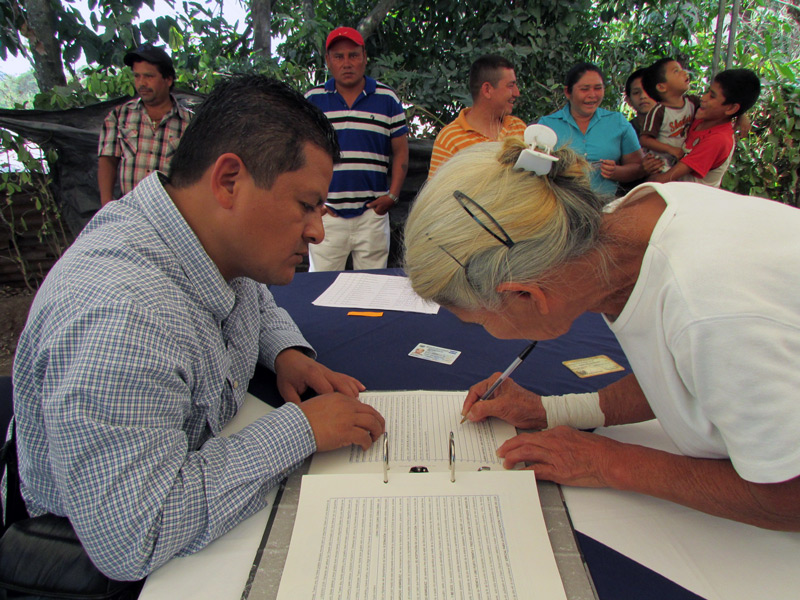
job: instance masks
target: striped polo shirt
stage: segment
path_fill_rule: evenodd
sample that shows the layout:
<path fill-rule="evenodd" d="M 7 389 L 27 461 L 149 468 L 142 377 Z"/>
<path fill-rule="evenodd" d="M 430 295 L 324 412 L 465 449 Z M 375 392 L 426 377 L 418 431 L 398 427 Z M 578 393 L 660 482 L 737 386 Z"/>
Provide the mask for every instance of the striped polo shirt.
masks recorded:
<path fill-rule="evenodd" d="M 365 75 L 365 88 L 352 106 L 348 107 L 342 96 L 336 91 L 334 79 L 330 79 L 324 84 L 310 89 L 304 96 L 323 111 L 336 129 L 341 152 L 341 162 L 335 166 L 326 204 L 332 207 L 338 215 L 346 218 L 358 216 L 365 212 L 367 203 L 389 192 L 387 173 L 392 153 L 391 139 L 408 134 L 404 110 L 395 92 L 387 86 Z"/>

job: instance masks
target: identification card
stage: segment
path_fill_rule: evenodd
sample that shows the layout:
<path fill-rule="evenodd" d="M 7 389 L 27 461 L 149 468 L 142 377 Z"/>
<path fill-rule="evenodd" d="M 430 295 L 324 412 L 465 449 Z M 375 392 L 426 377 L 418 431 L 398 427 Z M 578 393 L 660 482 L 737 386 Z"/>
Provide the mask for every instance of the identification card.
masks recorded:
<path fill-rule="evenodd" d="M 408 354 L 410 356 L 449 365 L 455 361 L 461 353 L 460 351 L 443 348 L 422 343 L 420 343 Z"/>
<path fill-rule="evenodd" d="M 592 357 L 563 361 L 563 364 L 576 374 L 578 377 L 583 378 L 606 374 L 625 370 L 623 367 L 605 355 L 600 355 Z"/>

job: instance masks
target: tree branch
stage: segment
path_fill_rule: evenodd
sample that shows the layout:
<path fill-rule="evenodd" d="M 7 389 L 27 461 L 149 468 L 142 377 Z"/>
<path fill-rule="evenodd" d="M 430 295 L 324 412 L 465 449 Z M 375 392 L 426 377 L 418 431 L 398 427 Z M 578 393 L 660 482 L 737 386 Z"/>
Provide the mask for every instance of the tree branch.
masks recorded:
<path fill-rule="evenodd" d="M 357 27 L 357 29 L 366 40 L 377 28 L 380 23 L 394 6 L 398 0 L 378 0 L 378 1 L 368 15 L 361 20 Z"/>

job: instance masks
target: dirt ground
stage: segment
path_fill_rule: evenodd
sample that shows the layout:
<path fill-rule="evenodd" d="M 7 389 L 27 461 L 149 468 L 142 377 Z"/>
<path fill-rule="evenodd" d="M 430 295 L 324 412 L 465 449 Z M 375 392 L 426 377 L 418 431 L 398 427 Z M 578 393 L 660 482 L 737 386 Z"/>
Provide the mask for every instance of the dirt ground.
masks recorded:
<path fill-rule="evenodd" d="M 0 285 L 0 375 L 11 375 L 13 358 L 19 336 L 24 326 L 33 296 L 32 292 L 24 288 L 14 288 Z"/>

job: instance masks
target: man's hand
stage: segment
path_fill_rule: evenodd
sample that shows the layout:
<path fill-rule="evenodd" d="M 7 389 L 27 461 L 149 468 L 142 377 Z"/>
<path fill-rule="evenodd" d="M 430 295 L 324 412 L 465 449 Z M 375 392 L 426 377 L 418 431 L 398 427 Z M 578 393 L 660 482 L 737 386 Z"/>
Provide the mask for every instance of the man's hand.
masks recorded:
<path fill-rule="evenodd" d="M 313 397 L 300 405 L 313 430 L 318 451 L 327 451 L 354 444 L 366 450 L 385 432 L 385 421 L 378 411 L 354 398 L 337 393 Z"/>
<path fill-rule="evenodd" d="M 393 200 L 387 195 L 383 195 L 366 204 L 366 207 L 374 210 L 377 214 L 382 216 L 388 212 L 395 204 Z"/>
<path fill-rule="evenodd" d="M 347 375 L 333 371 L 296 349 L 289 348 L 279 353 L 275 360 L 275 370 L 277 378 L 277 385 L 279 392 L 285 401 L 300 404 L 300 396 L 310 388 L 319 394 L 327 394 L 333 392 L 338 392 L 356 398 L 361 391 L 366 389 L 364 385 L 356 379 Z"/>
<path fill-rule="evenodd" d="M 624 445 L 601 436 L 562 426 L 542 432 L 520 434 L 502 444 L 497 452 L 498 456 L 504 459 L 504 467 L 510 469 L 520 462 L 530 463 L 526 468 L 535 470 L 537 479 L 549 480 L 561 484 L 583 487 L 608 487 L 609 483 L 606 478 L 609 468 L 615 464 L 615 455 Z"/>
<path fill-rule="evenodd" d="M 490 399 L 483 401 L 477 401 L 500 375 L 499 371 L 485 380 L 473 385 L 470 389 L 463 405 L 462 412 L 470 421 L 481 421 L 490 416 L 497 417 L 517 427 L 527 429 L 544 429 L 547 425 L 546 414 L 542 405 L 540 396 L 521 387 L 510 378 L 503 382 Z"/>

